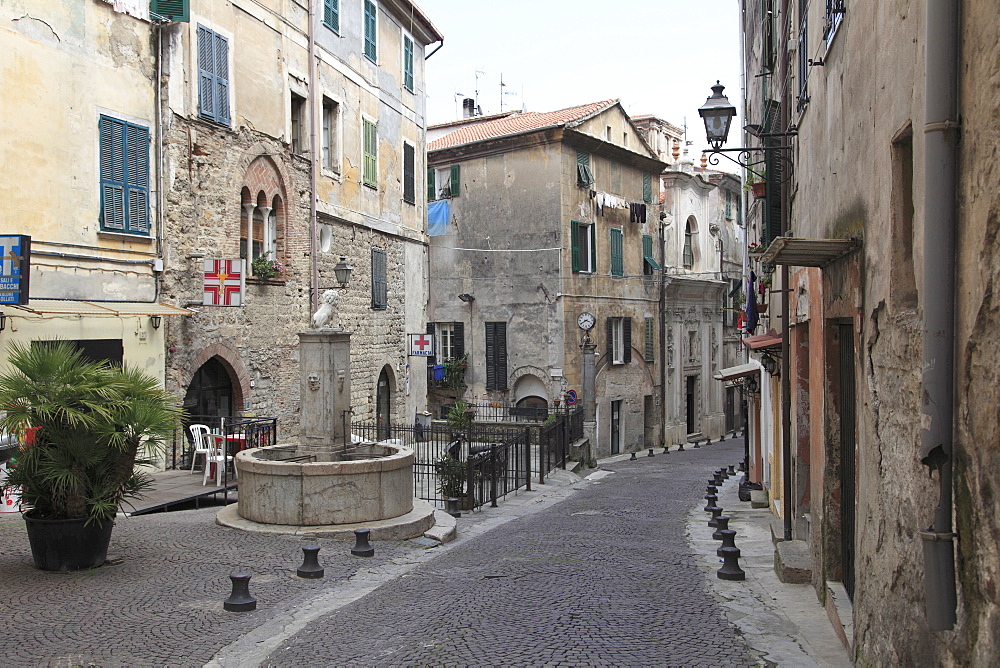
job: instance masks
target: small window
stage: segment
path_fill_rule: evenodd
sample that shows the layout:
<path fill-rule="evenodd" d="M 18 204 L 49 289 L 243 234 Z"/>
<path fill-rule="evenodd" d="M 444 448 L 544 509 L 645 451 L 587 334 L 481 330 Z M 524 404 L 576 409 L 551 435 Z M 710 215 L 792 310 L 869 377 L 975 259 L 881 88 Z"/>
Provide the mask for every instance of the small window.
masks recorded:
<path fill-rule="evenodd" d="M 377 125 L 368 119 L 363 119 L 363 182 L 365 186 L 372 188 L 377 188 Z"/>
<path fill-rule="evenodd" d="M 339 127 L 339 104 L 331 99 L 323 97 L 322 124 L 322 162 L 323 168 L 340 174 Z"/>
<path fill-rule="evenodd" d="M 694 267 L 693 241 L 695 232 L 689 219 L 685 229 L 685 237 L 683 251 L 683 267 L 686 269 L 693 269 Z"/>
<path fill-rule="evenodd" d="M 99 120 L 99 139 L 101 206 L 101 230 L 140 235 L 150 235 L 149 204 L 149 132 L 147 128 L 102 115 Z"/>
<path fill-rule="evenodd" d="M 612 127 L 610 126 L 606 126 L 606 138 L 609 142 L 613 140 L 613 134 Z"/>
<path fill-rule="evenodd" d="M 727 190 L 725 192 L 725 217 L 728 221 L 732 219 L 732 195 L 731 191 Z"/>
<path fill-rule="evenodd" d="M 372 295 L 372 308 L 382 310 L 386 309 L 388 304 L 387 299 L 387 256 L 385 251 L 378 249 L 372 249 L 371 255 Z"/>
<path fill-rule="evenodd" d="M 375 3 L 370 0 L 364 0 L 364 56 L 374 63 L 377 63 L 377 11 Z"/>
<path fill-rule="evenodd" d="M 571 220 L 572 271 L 577 272 L 594 273 L 596 270 L 595 225 Z"/>
<path fill-rule="evenodd" d="M 577 166 L 578 186 L 583 187 L 588 187 L 596 181 L 591 168 L 591 157 L 589 153 L 581 152 L 577 152 Z"/>
<path fill-rule="evenodd" d="M 324 0 L 324 7 L 323 24 L 332 30 L 339 33 L 339 0 Z"/>
<path fill-rule="evenodd" d="M 653 239 L 651 235 L 643 235 L 642 240 L 643 247 L 644 275 L 652 275 L 654 271 L 660 271 L 661 267 L 656 261 L 653 256 Z"/>
<path fill-rule="evenodd" d="M 808 34 L 808 0 L 799 0 L 798 4 L 799 10 L 798 49 L 798 103 L 797 107 L 800 112 L 805 108 L 809 101 L 807 84 L 809 71 Z"/>
<path fill-rule="evenodd" d="M 623 132 L 623 146 L 628 147 L 629 145 L 629 135 L 627 132 Z"/>
<path fill-rule="evenodd" d="M 460 165 L 452 165 L 445 167 L 428 169 L 428 200 L 433 201 L 439 199 L 446 199 L 460 196 Z"/>
<path fill-rule="evenodd" d="M 610 228 L 610 244 L 611 276 L 624 276 L 623 255 L 623 234 L 622 229 Z"/>
<path fill-rule="evenodd" d="M 305 117 L 306 102 L 305 98 L 292 92 L 290 103 L 291 131 L 291 152 L 297 155 L 302 155 L 305 151 L 305 134 L 306 124 Z"/>
<path fill-rule="evenodd" d="M 197 29 L 198 69 L 198 88 L 199 116 L 206 119 L 228 126 L 230 122 L 228 66 L 228 39 L 203 26 L 199 25 Z"/>
<path fill-rule="evenodd" d="M 404 142 L 403 149 L 403 200 L 411 204 L 415 203 L 415 150 L 414 145 Z"/>
<path fill-rule="evenodd" d="M 607 353 L 611 363 L 616 365 L 631 363 L 631 318 L 625 317 L 612 317 L 607 319 Z"/>
<path fill-rule="evenodd" d="M 413 41 L 409 36 L 404 34 L 403 39 L 403 62 L 404 86 L 409 92 L 414 92 L 414 56 Z"/>

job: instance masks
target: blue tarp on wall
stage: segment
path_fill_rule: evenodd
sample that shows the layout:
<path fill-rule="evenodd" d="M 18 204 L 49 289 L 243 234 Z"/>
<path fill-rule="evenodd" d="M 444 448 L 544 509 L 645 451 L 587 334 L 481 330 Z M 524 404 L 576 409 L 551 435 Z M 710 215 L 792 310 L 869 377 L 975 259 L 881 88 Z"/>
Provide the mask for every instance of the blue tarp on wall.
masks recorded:
<path fill-rule="evenodd" d="M 428 236 L 439 236 L 447 233 L 447 226 L 450 216 L 450 202 L 446 199 L 433 201 L 428 203 Z"/>

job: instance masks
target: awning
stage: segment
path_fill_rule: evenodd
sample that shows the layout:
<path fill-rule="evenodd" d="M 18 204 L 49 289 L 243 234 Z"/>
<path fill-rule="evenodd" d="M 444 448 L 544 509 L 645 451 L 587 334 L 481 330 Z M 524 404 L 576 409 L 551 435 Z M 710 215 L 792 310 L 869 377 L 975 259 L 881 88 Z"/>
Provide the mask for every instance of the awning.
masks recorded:
<path fill-rule="evenodd" d="M 780 347 L 782 342 L 782 336 L 771 329 L 768 333 L 742 338 L 742 343 L 752 350 L 757 350 L 775 347 Z"/>
<path fill-rule="evenodd" d="M 774 265 L 785 265 L 803 267 L 824 267 L 861 247 L 860 239 L 809 239 L 789 237 L 776 237 L 760 258 L 762 263 Z"/>
<path fill-rule="evenodd" d="M 721 381 L 727 381 L 757 373 L 763 368 L 760 365 L 752 362 L 748 362 L 737 366 L 726 368 L 716 372 L 714 379 Z"/>
<path fill-rule="evenodd" d="M 26 305 L 3 305 L 7 308 L 14 308 L 38 315 L 51 314 L 71 315 L 118 316 L 129 316 L 133 315 L 144 316 L 157 315 L 161 316 L 178 315 L 186 316 L 195 314 L 195 311 L 163 303 L 127 302 L 107 302 L 60 300 L 33 299 Z"/>

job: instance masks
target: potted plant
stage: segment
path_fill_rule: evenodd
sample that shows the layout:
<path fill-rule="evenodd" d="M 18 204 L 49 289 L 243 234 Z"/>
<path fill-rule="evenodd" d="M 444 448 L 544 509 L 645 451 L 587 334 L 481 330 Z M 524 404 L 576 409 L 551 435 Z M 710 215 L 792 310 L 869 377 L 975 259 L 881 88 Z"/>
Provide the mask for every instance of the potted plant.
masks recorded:
<path fill-rule="evenodd" d="M 445 361 L 444 366 L 445 377 L 444 378 L 446 384 L 451 391 L 459 392 L 465 388 L 465 376 L 467 365 L 467 358 L 465 354 L 460 357 L 454 357 Z"/>
<path fill-rule="evenodd" d="M 454 433 L 463 433 L 467 435 L 471 427 L 475 411 L 466 402 L 459 400 L 454 405 L 447 414 L 446 419 L 449 426 Z"/>
<path fill-rule="evenodd" d="M 766 182 L 764 174 L 750 171 L 744 186 L 744 191 L 752 194 L 755 199 L 763 199 L 766 195 Z"/>
<path fill-rule="evenodd" d="M 467 474 L 465 463 L 446 454 L 435 462 L 435 469 L 438 491 L 444 499 L 452 498 L 463 499 Z"/>
<path fill-rule="evenodd" d="M 765 249 L 760 243 L 756 242 L 751 242 L 748 246 L 748 255 L 752 258 L 756 259 L 763 255 Z"/>
<path fill-rule="evenodd" d="M 271 251 L 267 251 L 255 258 L 251 262 L 251 267 L 253 275 L 258 278 L 265 279 L 275 278 L 284 272 L 284 265 L 276 259 L 272 259 L 268 257 Z"/>
<path fill-rule="evenodd" d="M 180 420 L 180 410 L 175 400 L 158 386 L 157 380 L 137 369 L 89 361 L 70 342 L 38 342 L 31 344 L 14 343 L 9 346 L 10 370 L 0 376 L 0 404 L 7 412 L 0 420 L 0 430 L 31 436 L 21 440 L 16 467 L 10 471 L 2 487 L 20 487 L 22 502 L 31 507 L 23 515 L 36 568 L 44 570 L 82 570 L 104 564 L 115 516 L 126 499 L 138 497 L 153 481 L 141 469 L 172 435 Z"/>

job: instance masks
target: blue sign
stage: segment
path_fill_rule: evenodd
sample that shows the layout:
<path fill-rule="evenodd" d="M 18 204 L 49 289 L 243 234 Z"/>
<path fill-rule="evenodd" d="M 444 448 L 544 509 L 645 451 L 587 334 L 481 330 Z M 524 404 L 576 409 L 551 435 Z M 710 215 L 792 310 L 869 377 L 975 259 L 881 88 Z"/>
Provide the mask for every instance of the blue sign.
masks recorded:
<path fill-rule="evenodd" d="M 27 305 L 29 297 L 30 259 L 30 236 L 24 235 L 0 235 L 0 304 Z"/>

